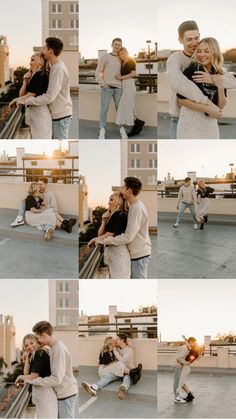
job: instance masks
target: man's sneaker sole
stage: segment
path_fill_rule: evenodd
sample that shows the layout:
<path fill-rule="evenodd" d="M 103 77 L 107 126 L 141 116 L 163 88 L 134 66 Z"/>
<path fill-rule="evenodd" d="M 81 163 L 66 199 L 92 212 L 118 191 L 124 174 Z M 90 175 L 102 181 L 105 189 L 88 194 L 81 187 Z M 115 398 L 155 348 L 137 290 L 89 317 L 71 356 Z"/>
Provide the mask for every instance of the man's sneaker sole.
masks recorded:
<path fill-rule="evenodd" d="M 121 385 L 119 389 L 119 395 L 118 395 L 121 400 L 125 399 L 127 392 L 127 391 L 124 385 Z"/>
<path fill-rule="evenodd" d="M 82 386 L 86 392 L 87 391 L 90 395 L 95 396 L 96 396 L 96 393 L 98 393 L 94 390 L 90 388 L 92 387 L 86 382 L 82 382 Z"/>
<path fill-rule="evenodd" d="M 11 227 L 15 227 L 26 224 L 23 222 L 25 221 L 22 221 L 17 223 L 13 223 L 12 222 Z"/>
<path fill-rule="evenodd" d="M 51 240 L 51 239 L 53 235 L 53 229 L 51 228 L 49 228 L 45 234 L 44 237 L 44 239 L 48 241 Z"/>

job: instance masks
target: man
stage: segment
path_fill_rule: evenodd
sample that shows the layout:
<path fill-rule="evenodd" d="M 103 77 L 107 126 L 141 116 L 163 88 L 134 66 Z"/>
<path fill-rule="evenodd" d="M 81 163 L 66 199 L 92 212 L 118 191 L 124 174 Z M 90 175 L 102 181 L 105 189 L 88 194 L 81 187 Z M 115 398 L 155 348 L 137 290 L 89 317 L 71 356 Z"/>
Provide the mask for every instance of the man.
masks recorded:
<path fill-rule="evenodd" d="M 187 394 L 187 398 L 185 399 L 181 398 L 180 396 L 178 386 L 179 388 L 179 382 L 183 366 L 185 365 L 189 366 L 190 362 L 185 360 L 187 357 L 189 353 L 190 349 L 194 348 L 196 344 L 196 340 L 194 337 L 190 337 L 185 343 L 184 345 L 180 346 L 174 358 L 173 369 L 173 376 L 174 380 L 173 385 L 173 390 L 175 397 L 174 401 L 177 403 L 186 403 L 187 401 L 191 401 L 195 398 L 194 397 L 191 392 L 185 384 L 182 387 Z"/>
<path fill-rule="evenodd" d="M 92 385 L 86 382 L 82 382 L 82 387 L 91 395 L 96 397 L 98 389 L 102 389 L 112 382 L 122 379 L 123 381 L 119 388 L 119 398 L 123 400 L 125 398 L 128 391 L 131 385 L 131 379 L 129 375 L 124 375 L 123 379 L 115 375 L 111 373 L 108 373 L 101 378 L 97 383 L 92 384 Z M 126 334 L 120 333 L 117 338 L 117 349 L 120 355 L 120 361 L 129 369 L 135 369 L 134 362 L 134 352 L 133 348 L 129 345 Z M 142 364 L 138 364 L 140 365 L 136 368 L 139 380 L 141 376 Z"/>
<path fill-rule="evenodd" d="M 128 220 L 126 229 L 123 234 L 112 237 L 108 237 L 104 239 L 97 238 L 95 242 L 107 245 L 127 245 L 131 256 L 131 278 L 142 279 L 147 278 L 148 266 L 151 254 L 151 243 L 149 235 L 148 215 L 144 204 L 139 200 L 138 196 L 142 188 L 142 183 L 137 177 L 126 177 L 124 180 L 124 184 L 121 191 L 124 198 L 126 199 L 130 206 L 128 214 Z"/>
<path fill-rule="evenodd" d="M 171 139 L 176 139 L 176 132 L 180 109 L 177 100 L 177 93 L 195 102 L 205 104 L 210 104 L 208 97 L 203 94 L 196 84 L 183 75 L 183 71 L 191 64 L 191 58 L 197 47 L 200 39 L 200 35 L 197 23 L 194 21 L 185 21 L 178 28 L 179 41 L 183 46 L 183 51 L 178 51 L 170 55 L 167 61 L 167 73 L 172 92 L 171 91 L 170 108 L 171 119 L 170 136 Z M 212 84 L 213 82 L 209 73 L 200 71 L 196 71 L 193 80 L 197 83 L 207 83 Z M 225 89 L 236 88 L 236 79 L 227 72 L 221 76 L 222 78 Z M 215 118 L 219 118 L 221 114 L 215 110 L 209 110 L 209 115 Z"/>
<path fill-rule="evenodd" d="M 194 229 L 197 230 L 198 228 L 198 221 L 196 217 L 195 210 L 195 202 L 197 202 L 197 198 L 195 190 L 193 185 L 191 185 L 191 179 L 190 177 L 186 177 L 184 181 L 184 184 L 180 187 L 178 195 L 177 207 L 178 213 L 177 217 L 176 222 L 173 226 L 174 228 L 178 228 L 180 220 L 186 209 L 189 208 L 191 214 L 193 218 L 194 224 Z"/>
<path fill-rule="evenodd" d="M 51 324 L 46 321 L 40 321 L 34 325 L 33 329 L 32 329 L 39 343 L 43 346 L 50 346 L 50 359 L 51 375 L 45 378 L 40 377 L 26 381 L 33 385 L 47 387 L 53 387 L 57 395 L 58 403 L 59 418 L 73 418 L 78 417 L 78 413 L 75 412 L 76 404 L 78 396 L 78 384 L 73 374 L 72 363 L 72 358 L 68 349 L 63 342 L 57 340 L 53 334 L 53 329 Z"/>
<path fill-rule="evenodd" d="M 25 100 L 18 99 L 17 103 L 21 103 L 27 106 L 30 105 L 38 106 L 45 105 L 49 105 L 52 116 L 53 139 L 69 139 L 69 128 L 72 118 L 72 102 L 70 94 L 70 82 L 68 70 L 63 62 L 59 58 L 63 48 L 63 43 L 59 38 L 49 37 L 45 41 L 45 45 L 43 49 L 43 56 L 48 60 L 51 65 L 51 68 L 49 76 L 49 83 L 47 92 L 45 94 L 35 97 L 31 97 Z"/>
<path fill-rule="evenodd" d="M 39 188 L 40 196 L 43 200 L 43 201 L 41 205 L 45 208 L 52 208 L 54 212 L 54 213 L 58 214 L 58 217 L 59 218 L 61 223 L 60 227 L 61 229 L 67 231 L 65 232 L 71 233 L 73 227 L 76 223 L 76 219 L 72 218 L 68 220 L 62 219 L 64 218 L 60 215 L 58 213 L 58 209 L 55 194 L 51 191 L 48 190 L 48 179 L 45 177 L 40 177 L 38 182 Z M 25 200 L 21 202 L 21 203 L 17 217 L 11 225 L 11 227 L 16 227 L 22 225 L 24 225 L 24 219 L 26 208 L 26 204 Z M 47 234 L 47 226 L 44 226 L 46 233 L 44 234 Z"/>

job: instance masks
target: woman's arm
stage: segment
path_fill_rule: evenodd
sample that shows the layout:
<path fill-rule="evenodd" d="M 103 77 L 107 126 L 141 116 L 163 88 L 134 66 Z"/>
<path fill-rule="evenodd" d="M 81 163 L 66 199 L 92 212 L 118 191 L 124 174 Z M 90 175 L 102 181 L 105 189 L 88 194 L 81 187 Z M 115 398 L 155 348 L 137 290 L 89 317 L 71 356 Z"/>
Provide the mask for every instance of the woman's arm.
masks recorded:
<path fill-rule="evenodd" d="M 31 380 L 35 379 L 39 377 L 39 375 L 40 374 L 32 372 L 34 373 L 29 374 L 19 375 L 15 381 L 15 385 L 18 387 L 20 383 L 23 383 L 27 381 L 27 380 Z"/>
<path fill-rule="evenodd" d="M 135 78 L 137 75 L 136 71 L 134 70 L 132 71 L 128 74 L 123 76 L 118 76 L 116 77 L 120 80 L 124 80 L 132 78 Z"/>
<path fill-rule="evenodd" d="M 184 106 L 195 111 L 207 113 L 210 117 L 217 119 L 221 117 L 221 110 L 208 99 L 208 100 L 207 104 L 197 103 L 188 99 L 179 99 L 178 97 L 178 103 L 182 106 Z"/>
<path fill-rule="evenodd" d="M 95 244 L 99 243 L 103 244 L 103 240 L 107 237 L 114 237 L 114 233 L 110 233 L 108 232 L 98 237 L 96 237 L 89 241 L 89 244 L 88 242 L 87 247 L 90 247 Z"/>
<path fill-rule="evenodd" d="M 221 109 L 223 109 L 227 102 L 227 99 L 225 95 L 225 89 L 222 87 L 218 88 L 218 107 Z"/>

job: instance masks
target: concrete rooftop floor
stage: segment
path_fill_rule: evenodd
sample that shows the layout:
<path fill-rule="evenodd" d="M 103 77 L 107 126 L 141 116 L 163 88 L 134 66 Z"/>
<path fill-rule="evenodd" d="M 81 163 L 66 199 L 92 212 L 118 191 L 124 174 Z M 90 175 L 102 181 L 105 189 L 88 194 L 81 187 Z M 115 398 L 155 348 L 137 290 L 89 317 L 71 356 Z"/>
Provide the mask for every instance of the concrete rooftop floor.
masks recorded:
<path fill-rule="evenodd" d="M 181 404 L 174 403 L 174 398 L 172 390 L 173 380 L 173 376 L 172 372 L 165 371 L 158 371 L 158 418 L 236 418 L 236 404 L 235 400 L 236 388 L 236 371 L 234 375 L 229 375 L 223 372 L 211 373 L 213 372 L 195 373 L 191 372 L 189 377 L 188 384 L 196 398 L 191 403 Z"/>
<path fill-rule="evenodd" d="M 99 390 L 96 397 L 90 396 L 81 386 L 82 381 L 86 381 L 90 383 L 98 382 L 99 378 L 97 374 L 97 367 L 80 367 L 79 381 L 80 385 L 79 390 L 80 400 L 79 417 L 82 418 L 157 418 L 157 373 L 153 371 L 143 371 L 142 378 L 135 386 L 131 386 L 125 399 L 121 401 L 118 397 L 119 386 L 122 384 L 122 379 L 108 385 L 104 390 Z"/>
<path fill-rule="evenodd" d="M 78 278 L 78 225 L 76 224 L 70 234 L 60 230 L 55 231 L 52 240 L 46 242 L 43 238 L 43 232 L 39 231 L 35 228 L 24 225 L 13 228 L 9 225 L 13 222 L 18 210 L 0 209 L 0 246 L 1 250 L 0 273 L 0 278 L 51 278 L 56 279 L 67 278 L 71 279 Z"/>
<path fill-rule="evenodd" d="M 219 123 L 220 139 L 235 139 L 236 135 L 236 118 L 224 118 L 224 117 L 220 119 Z M 160 139 L 169 139 L 170 119 L 170 115 L 166 113 L 158 113 L 158 134 L 157 138 Z"/>
<path fill-rule="evenodd" d="M 98 139 L 99 131 L 99 121 L 94 121 L 79 119 L 79 139 Z M 157 139 L 157 127 L 150 127 L 144 126 L 144 127 L 140 134 L 131 138 L 132 139 L 142 140 L 145 139 Z M 116 124 L 112 123 L 107 123 L 106 130 L 106 139 L 120 139 L 119 128 Z M 129 132 L 131 128 L 127 130 Z"/>
<path fill-rule="evenodd" d="M 235 278 L 236 266 L 236 217 L 232 216 L 209 216 L 209 221 L 203 230 L 193 230 L 193 223 L 188 214 L 184 214 L 183 221 L 177 229 L 173 228 L 172 225 L 175 221 L 176 217 L 176 213 L 168 214 L 159 213 L 158 218 L 158 225 L 157 278 Z"/>

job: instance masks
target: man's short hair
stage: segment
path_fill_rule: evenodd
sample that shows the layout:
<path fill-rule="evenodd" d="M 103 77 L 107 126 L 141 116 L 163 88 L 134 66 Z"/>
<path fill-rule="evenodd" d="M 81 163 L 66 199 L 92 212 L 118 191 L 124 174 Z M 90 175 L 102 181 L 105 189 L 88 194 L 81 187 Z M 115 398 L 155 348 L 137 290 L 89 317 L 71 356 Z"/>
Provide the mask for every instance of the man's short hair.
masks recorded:
<path fill-rule="evenodd" d="M 125 344 L 126 343 L 128 338 L 126 334 L 122 333 L 120 333 L 116 336 L 118 336 L 118 338 L 122 340 L 122 342 L 123 340 Z"/>
<path fill-rule="evenodd" d="M 190 337 L 187 339 L 188 343 L 196 343 L 197 339 L 196 341 L 196 338 L 192 337 Z"/>
<path fill-rule="evenodd" d="M 34 325 L 32 329 L 33 333 L 41 335 L 44 333 L 45 333 L 50 336 L 53 334 L 53 328 L 51 324 L 47 321 L 40 321 Z"/>
<path fill-rule="evenodd" d="M 115 44 L 113 43 L 117 41 L 120 42 L 122 45 L 122 39 L 117 37 L 118 38 L 114 38 L 112 41 L 112 45 Z"/>
<path fill-rule="evenodd" d="M 124 180 L 124 182 L 126 186 L 127 189 L 131 189 L 134 196 L 138 195 L 142 188 L 142 184 L 141 180 L 135 177 L 126 177 Z"/>
<path fill-rule="evenodd" d="M 191 182 L 191 178 L 190 177 L 186 177 L 184 180 L 185 183 L 189 182 L 190 180 Z"/>
<path fill-rule="evenodd" d="M 48 184 L 48 178 L 44 177 L 39 177 L 41 178 L 37 179 L 45 184 Z"/>
<path fill-rule="evenodd" d="M 178 33 L 180 38 L 183 37 L 183 36 L 186 31 L 195 30 L 199 31 L 199 29 L 197 23 L 194 21 L 185 21 L 179 25 L 178 29 Z"/>
<path fill-rule="evenodd" d="M 45 42 L 48 48 L 53 50 L 55 56 L 59 56 L 63 49 L 63 43 L 60 38 L 54 37 L 49 37 L 47 38 L 46 38 Z"/>

